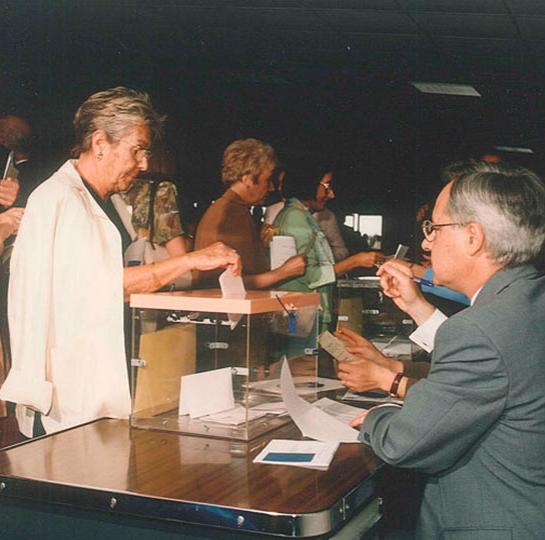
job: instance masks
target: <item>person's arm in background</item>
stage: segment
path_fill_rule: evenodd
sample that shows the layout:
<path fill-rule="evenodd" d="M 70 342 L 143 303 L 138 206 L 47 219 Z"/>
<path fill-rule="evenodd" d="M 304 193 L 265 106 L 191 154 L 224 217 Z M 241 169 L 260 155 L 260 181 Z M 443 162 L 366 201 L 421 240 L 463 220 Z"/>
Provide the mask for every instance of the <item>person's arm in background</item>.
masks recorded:
<path fill-rule="evenodd" d="M 165 247 L 170 257 L 174 257 L 184 255 L 188 252 L 184 235 L 178 203 L 178 194 L 176 186 L 172 181 L 164 181 L 160 183 L 154 196 L 153 221 L 153 232 L 151 241 L 159 244 Z M 133 211 L 133 226 L 137 231 L 140 224 L 135 223 L 135 214 Z M 148 197 L 144 199 L 149 209 L 149 194 L 153 192 L 150 187 L 148 193 Z M 147 216 L 149 222 L 151 216 Z"/>
<path fill-rule="evenodd" d="M 0 213 L 0 245 L 3 249 L 3 243 L 8 237 L 13 235 L 17 233 L 20 223 L 24 213 L 24 208 L 10 208 L 10 209 Z M 2 250 L 0 248 L 0 253 Z"/>
<path fill-rule="evenodd" d="M 20 187 L 18 180 L 14 178 L 5 178 L 0 180 L 0 205 L 5 208 L 10 208 L 14 203 L 17 197 Z"/>
<path fill-rule="evenodd" d="M 350 256 L 343 260 L 335 263 L 334 267 L 335 275 L 341 275 L 349 272 L 357 268 L 371 268 L 379 264 L 381 264 L 384 259 L 384 255 L 382 252 L 374 251 L 368 252 L 359 252 Z"/>
<path fill-rule="evenodd" d="M 296 255 L 291 257 L 282 265 L 276 269 L 268 271 L 263 273 L 251 275 L 243 275 L 243 280 L 247 289 L 266 289 L 295 277 L 298 277 L 304 275 L 306 266 L 304 255 Z"/>
<path fill-rule="evenodd" d="M 183 236 L 175 236 L 166 242 L 164 246 L 166 249 L 170 257 L 174 257 L 178 256 L 185 255 L 188 251 L 186 247 L 186 243 Z"/>

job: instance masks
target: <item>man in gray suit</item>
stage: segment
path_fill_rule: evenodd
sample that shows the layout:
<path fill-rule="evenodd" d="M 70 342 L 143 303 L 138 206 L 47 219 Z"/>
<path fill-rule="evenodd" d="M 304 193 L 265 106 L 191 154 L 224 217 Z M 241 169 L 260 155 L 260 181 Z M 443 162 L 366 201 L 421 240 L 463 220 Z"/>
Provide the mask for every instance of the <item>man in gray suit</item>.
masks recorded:
<path fill-rule="evenodd" d="M 495 164 L 488 172 L 462 174 L 444 187 L 436 201 L 431 222 L 425 223 L 423 248 L 430 251 L 436 282 L 466 294 L 473 301 L 471 306 L 442 323 L 437 332 L 429 375 L 410 388 L 402 408 L 390 405 L 375 407 L 357 419 L 353 425 L 363 422 L 360 439 L 391 465 L 423 471 L 429 475 L 421 508 L 417 536 L 425 539 L 488 540 L 545 538 L 545 278 L 532 265 L 542 253 L 545 236 L 545 188 L 538 178 L 528 170 Z M 433 311 L 417 291 L 409 269 L 392 261 L 384 265 L 379 271 L 385 292 L 420 325 L 425 326 Z M 392 384 L 393 394 L 404 381 L 401 373 Z"/>

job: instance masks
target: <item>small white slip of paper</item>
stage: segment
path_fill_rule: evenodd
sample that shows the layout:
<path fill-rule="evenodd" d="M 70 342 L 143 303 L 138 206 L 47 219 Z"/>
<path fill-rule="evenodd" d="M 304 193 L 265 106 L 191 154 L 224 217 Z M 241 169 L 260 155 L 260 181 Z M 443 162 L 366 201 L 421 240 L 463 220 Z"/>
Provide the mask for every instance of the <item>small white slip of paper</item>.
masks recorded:
<path fill-rule="evenodd" d="M 326 398 L 321 398 L 313 403 L 313 405 L 344 423 L 348 424 L 355 418 L 360 415 L 363 411 L 361 408 L 345 404 Z"/>
<path fill-rule="evenodd" d="M 321 470 L 327 470 L 333 459 L 340 443 L 328 442 L 287 440 L 279 439 L 273 439 L 267 445 L 253 460 L 254 463 L 258 463 L 278 465 L 286 465 Z M 290 461 L 289 456 L 292 455 L 295 457 L 302 454 L 312 454 L 311 460 L 306 462 L 296 461 Z M 267 459 L 271 454 L 283 455 L 282 460 Z"/>

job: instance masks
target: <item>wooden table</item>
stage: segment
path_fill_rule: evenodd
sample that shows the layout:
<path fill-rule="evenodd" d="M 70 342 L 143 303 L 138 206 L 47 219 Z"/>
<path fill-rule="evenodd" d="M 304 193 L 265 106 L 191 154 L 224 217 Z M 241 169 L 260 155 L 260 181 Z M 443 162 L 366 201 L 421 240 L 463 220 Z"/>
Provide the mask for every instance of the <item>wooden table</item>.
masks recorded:
<path fill-rule="evenodd" d="M 130 428 L 125 420 L 101 419 L 69 430 L 23 443 L 0 452 L 0 537 L 5 538 L 148 538 L 243 538 L 251 531 L 251 539 L 279 535 L 294 537 L 316 536 L 328 537 L 372 500 L 374 492 L 374 474 L 379 465 L 378 459 L 361 444 L 341 445 L 328 471 L 317 471 L 285 466 L 253 464 L 252 460 L 270 438 L 300 438 L 299 432 L 293 423 L 250 443 L 195 437 Z M 58 529 L 48 531 L 58 521 Z"/>

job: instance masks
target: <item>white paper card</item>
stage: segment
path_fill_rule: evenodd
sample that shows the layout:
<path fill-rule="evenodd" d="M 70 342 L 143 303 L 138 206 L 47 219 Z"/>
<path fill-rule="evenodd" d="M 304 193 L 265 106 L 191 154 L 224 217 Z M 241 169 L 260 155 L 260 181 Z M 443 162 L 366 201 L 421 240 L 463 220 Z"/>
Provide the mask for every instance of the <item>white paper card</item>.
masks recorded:
<path fill-rule="evenodd" d="M 282 396 L 289 414 L 304 436 L 326 442 L 337 442 L 358 443 L 358 431 L 333 417 L 299 397 L 296 390 L 289 367 L 288 363 L 285 358 L 282 363 L 281 374 L 281 382 Z"/>
<path fill-rule="evenodd" d="M 198 418 L 203 416 L 221 412 L 235 407 L 232 380 L 232 375 L 231 368 L 224 368 L 205 372 L 182 376 L 180 394 L 179 415 L 184 415 L 189 414 L 191 418 Z"/>
<path fill-rule="evenodd" d="M 222 293 L 223 298 L 244 298 L 246 294 L 246 291 L 243 280 L 241 276 L 235 276 L 229 268 L 220 275 L 218 279 Z M 229 312 L 228 316 L 231 330 L 234 330 L 238 323 L 242 319 L 242 314 L 230 314 Z"/>
<path fill-rule="evenodd" d="M 357 407 L 341 403 L 325 397 L 313 403 L 314 406 L 317 407 L 328 414 L 334 417 L 343 423 L 348 424 L 363 412 L 362 408 Z"/>
<path fill-rule="evenodd" d="M 241 276 L 235 276 L 232 271 L 228 268 L 220 275 L 218 279 L 222 294 L 223 298 L 244 298 L 246 294 L 246 290 Z"/>
<path fill-rule="evenodd" d="M 280 236 L 273 236 L 270 246 L 270 253 L 271 271 L 281 266 L 291 257 L 297 255 L 295 240 L 292 236 Z"/>
<path fill-rule="evenodd" d="M 328 443 L 312 441 L 299 441 L 293 440 L 273 439 L 267 445 L 253 460 L 254 463 L 283 465 L 287 465 L 320 470 L 327 470 L 335 454 L 338 447 L 338 443 Z"/>
<path fill-rule="evenodd" d="M 373 345 L 380 351 L 385 355 L 391 357 L 404 356 L 411 355 L 413 348 L 413 344 L 409 340 L 396 336 L 387 342 L 375 340 L 372 341 Z"/>

